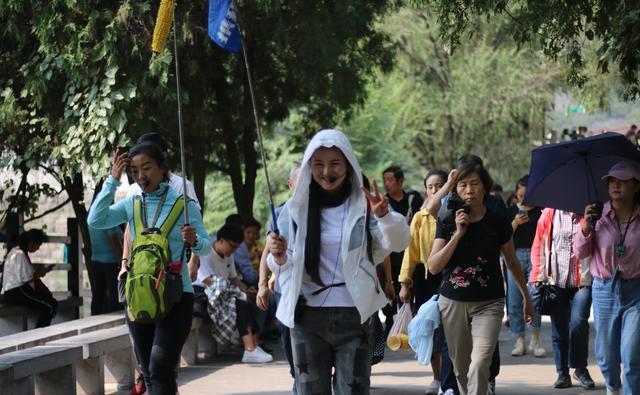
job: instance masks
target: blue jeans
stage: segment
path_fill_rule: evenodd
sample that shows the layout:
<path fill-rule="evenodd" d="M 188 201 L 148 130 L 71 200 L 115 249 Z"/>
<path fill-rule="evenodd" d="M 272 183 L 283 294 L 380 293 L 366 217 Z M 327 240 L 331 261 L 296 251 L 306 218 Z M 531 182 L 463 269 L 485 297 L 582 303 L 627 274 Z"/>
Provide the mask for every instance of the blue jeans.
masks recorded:
<path fill-rule="evenodd" d="M 620 372 L 620 362 L 624 366 L 624 395 L 640 394 L 640 279 L 624 280 L 618 278 L 614 283 L 611 279 L 605 280 L 596 277 L 593 281 L 593 299 L 596 337 L 595 341 L 596 345 L 595 351 L 598 363 L 605 380 L 606 386 L 610 389 L 619 389 L 621 385 Z"/>
<path fill-rule="evenodd" d="M 552 335 L 552 341 L 557 374 L 569 374 L 569 367 L 576 369 L 583 369 L 587 367 L 589 334 L 588 318 L 590 314 L 591 300 L 591 286 L 579 288 L 558 288 L 558 299 L 551 313 Z"/>
<path fill-rule="evenodd" d="M 513 336 L 520 337 L 525 336 L 525 324 L 523 308 L 523 299 L 514 277 L 510 271 L 507 271 L 507 298 L 510 332 Z M 516 254 L 520 262 L 521 268 L 526 282 L 529 282 L 529 275 L 531 270 L 530 249 L 520 249 L 516 249 Z M 540 329 L 541 325 L 541 317 L 537 314 L 530 326 L 535 329 Z"/>

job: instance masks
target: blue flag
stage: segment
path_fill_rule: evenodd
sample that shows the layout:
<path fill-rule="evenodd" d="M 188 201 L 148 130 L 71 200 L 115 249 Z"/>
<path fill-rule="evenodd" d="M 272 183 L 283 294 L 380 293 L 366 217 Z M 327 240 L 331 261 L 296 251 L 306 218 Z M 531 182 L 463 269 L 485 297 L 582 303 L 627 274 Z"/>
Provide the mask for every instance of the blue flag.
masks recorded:
<path fill-rule="evenodd" d="M 241 47 L 241 35 L 237 23 L 237 11 L 235 5 L 232 0 L 210 0 L 209 4 L 208 27 L 208 35 L 217 45 L 231 52 L 237 53 Z"/>

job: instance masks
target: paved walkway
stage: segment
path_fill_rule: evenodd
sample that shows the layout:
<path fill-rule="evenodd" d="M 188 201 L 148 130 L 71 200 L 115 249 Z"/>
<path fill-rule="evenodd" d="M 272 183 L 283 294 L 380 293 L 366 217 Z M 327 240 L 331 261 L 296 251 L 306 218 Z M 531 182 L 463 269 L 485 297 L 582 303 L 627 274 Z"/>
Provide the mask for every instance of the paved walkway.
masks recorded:
<path fill-rule="evenodd" d="M 292 382 L 288 372 L 288 366 L 280 351 L 278 343 L 267 344 L 275 352 L 275 361 L 269 364 L 257 365 L 247 365 L 239 362 L 241 356 L 239 352 L 224 355 L 214 361 L 182 369 L 179 378 L 181 395 L 244 394 L 284 395 L 290 393 Z M 497 394 L 513 395 L 546 394 L 558 395 L 605 394 L 603 379 L 593 357 L 593 330 L 591 330 L 591 342 L 590 371 L 596 383 L 596 390 L 584 390 L 576 387 L 556 391 L 550 387 L 556 377 L 550 342 L 550 325 L 548 321 L 543 323 L 543 338 L 549 355 L 544 358 L 535 358 L 528 354 L 522 357 L 511 357 L 510 353 L 513 343 L 507 329 L 503 328 L 500 338 L 502 365 L 500 374 L 497 379 Z M 417 394 L 424 394 L 424 388 L 432 379 L 431 368 L 419 366 L 413 358 L 412 352 L 392 352 L 387 349 L 385 359 L 372 369 L 372 394 Z"/>

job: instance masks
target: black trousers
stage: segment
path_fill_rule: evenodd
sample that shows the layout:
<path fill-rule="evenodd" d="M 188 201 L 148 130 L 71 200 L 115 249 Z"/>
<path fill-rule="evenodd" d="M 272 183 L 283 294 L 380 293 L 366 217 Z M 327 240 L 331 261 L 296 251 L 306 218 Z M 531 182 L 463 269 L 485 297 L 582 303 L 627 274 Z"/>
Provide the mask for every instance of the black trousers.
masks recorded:
<path fill-rule="evenodd" d="M 250 302 L 244 301 L 236 298 L 236 324 L 238 331 L 240 337 L 247 335 L 249 332 L 250 327 L 253 335 L 259 333 L 259 329 L 255 319 L 257 307 Z"/>
<path fill-rule="evenodd" d="M 92 292 L 91 311 L 91 315 L 95 315 L 107 313 L 115 311 L 121 308 L 118 302 L 117 279 L 117 275 L 119 268 L 116 263 L 106 263 L 93 261 L 94 274 L 94 279 Z"/>
<path fill-rule="evenodd" d="M 38 279 L 33 280 L 34 288 L 28 283 L 16 288 L 11 289 L 5 292 L 5 299 L 9 304 L 16 305 L 22 305 L 37 311 L 38 315 L 36 324 L 36 328 L 49 326 L 56 313 L 58 303 L 44 283 Z"/>
<path fill-rule="evenodd" d="M 127 322 L 134 345 L 138 361 L 143 371 L 149 395 L 175 395 L 177 391 L 176 374 L 176 367 L 179 361 L 181 351 L 191 329 L 194 297 L 193 293 L 184 292 L 180 302 L 176 304 L 165 318 L 154 323 L 138 323 L 132 322 L 127 318 Z"/>

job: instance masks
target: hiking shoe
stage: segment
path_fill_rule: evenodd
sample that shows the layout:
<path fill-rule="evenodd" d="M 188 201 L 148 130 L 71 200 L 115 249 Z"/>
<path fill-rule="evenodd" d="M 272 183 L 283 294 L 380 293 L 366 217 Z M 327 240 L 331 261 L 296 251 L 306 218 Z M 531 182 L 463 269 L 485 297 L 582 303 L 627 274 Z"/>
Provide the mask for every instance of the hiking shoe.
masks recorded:
<path fill-rule="evenodd" d="M 265 363 L 273 361 L 273 357 L 260 349 L 257 348 L 252 351 L 245 350 L 243 354 L 242 361 L 244 363 Z"/>
<path fill-rule="evenodd" d="M 524 341 L 524 337 L 520 336 L 516 338 L 516 341 L 514 347 L 511 353 L 511 356 L 520 356 L 524 355 L 526 351 L 525 348 Z"/>
<path fill-rule="evenodd" d="M 575 369 L 573 376 L 574 379 L 578 381 L 581 387 L 587 389 L 591 389 L 595 388 L 595 384 L 589 373 L 587 369 L 583 369 Z"/>
<path fill-rule="evenodd" d="M 571 379 L 569 375 L 565 373 L 561 373 L 563 374 L 559 374 L 557 379 L 553 385 L 554 388 L 562 389 L 563 388 L 568 388 L 572 386 L 572 384 Z"/>
<path fill-rule="evenodd" d="M 141 369 L 136 369 L 136 377 L 133 388 L 132 387 L 131 395 L 141 395 L 145 393 L 146 391 L 146 385 L 144 379 L 144 375 Z"/>
<path fill-rule="evenodd" d="M 425 393 L 427 395 L 438 395 L 440 388 L 440 381 L 438 380 L 434 380 L 428 385 L 427 385 Z"/>
<path fill-rule="evenodd" d="M 540 335 L 539 331 L 534 331 L 531 338 L 528 349 L 535 357 L 540 358 L 545 357 L 546 355 L 546 351 L 543 347 L 540 340 Z"/>

